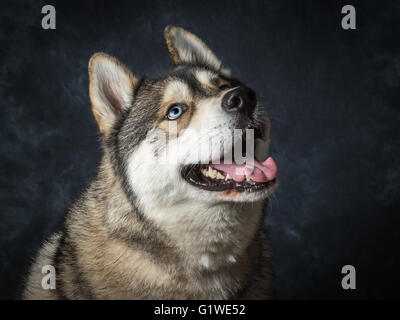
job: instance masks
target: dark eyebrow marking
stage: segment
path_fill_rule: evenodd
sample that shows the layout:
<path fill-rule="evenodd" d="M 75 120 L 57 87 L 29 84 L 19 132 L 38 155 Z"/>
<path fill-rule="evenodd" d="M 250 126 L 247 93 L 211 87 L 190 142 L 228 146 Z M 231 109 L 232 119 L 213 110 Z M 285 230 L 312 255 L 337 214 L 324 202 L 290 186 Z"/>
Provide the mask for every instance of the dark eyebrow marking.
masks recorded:
<path fill-rule="evenodd" d="M 197 78 L 195 74 L 196 72 L 201 71 L 210 72 L 211 74 L 215 74 L 215 78 L 209 79 L 212 84 L 216 79 L 221 78 L 218 72 L 212 69 L 202 66 L 191 64 L 182 64 L 174 69 L 169 75 L 185 82 L 192 91 L 195 94 L 208 97 L 214 93 L 211 93 L 209 88 L 205 88 L 201 82 Z"/>

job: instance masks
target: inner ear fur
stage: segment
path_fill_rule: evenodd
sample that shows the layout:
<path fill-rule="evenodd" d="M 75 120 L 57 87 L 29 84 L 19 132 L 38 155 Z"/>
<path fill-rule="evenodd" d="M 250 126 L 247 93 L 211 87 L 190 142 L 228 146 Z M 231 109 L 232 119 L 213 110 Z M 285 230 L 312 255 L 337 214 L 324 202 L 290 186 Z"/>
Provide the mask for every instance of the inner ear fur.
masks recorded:
<path fill-rule="evenodd" d="M 203 41 L 195 35 L 179 27 L 173 26 L 167 26 L 164 31 L 167 47 L 173 63 L 175 66 L 184 63 L 190 63 L 202 65 L 223 73 L 226 75 L 230 75 L 230 71 L 222 67 L 222 63 Z"/>
<path fill-rule="evenodd" d="M 115 58 L 104 53 L 100 52 L 93 55 L 89 62 L 89 92 L 93 113 L 99 127 L 101 133 L 106 134 L 110 131 L 114 124 L 131 105 L 134 87 L 137 82 L 131 71 Z"/>

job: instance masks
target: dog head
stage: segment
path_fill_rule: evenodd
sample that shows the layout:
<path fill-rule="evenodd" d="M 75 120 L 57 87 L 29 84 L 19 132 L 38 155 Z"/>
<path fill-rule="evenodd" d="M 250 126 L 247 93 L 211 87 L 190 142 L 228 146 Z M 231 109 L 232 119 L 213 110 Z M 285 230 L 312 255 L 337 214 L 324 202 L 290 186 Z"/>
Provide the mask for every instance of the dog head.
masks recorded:
<path fill-rule="evenodd" d="M 196 36 L 180 28 L 170 26 L 165 29 L 167 47 L 173 62 L 173 69 L 163 76 L 155 79 L 135 76 L 117 60 L 103 53 L 94 54 L 89 63 L 90 94 L 94 115 L 101 131 L 106 152 L 111 159 L 117 174 L 121 179 L 126 190 L 140 201 L 162 203 L 166 206 L 188 200 L 205 202 L 248 202 L 262 200 L 271 193 L 276 183 L 277 168 L 273 159 L 268 157 L 269 139 L 269 122 L 264 109 L 258 102 L 254 91 L 233 77 L 211 50 Z"/>

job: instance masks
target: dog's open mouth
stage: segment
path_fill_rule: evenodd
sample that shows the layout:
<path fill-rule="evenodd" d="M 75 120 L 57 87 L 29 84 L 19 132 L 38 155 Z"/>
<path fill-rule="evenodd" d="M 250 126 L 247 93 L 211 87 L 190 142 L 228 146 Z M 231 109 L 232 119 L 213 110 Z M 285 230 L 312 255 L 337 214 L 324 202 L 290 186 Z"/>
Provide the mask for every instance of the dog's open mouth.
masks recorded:
<path fill-rule="evenodd" d="M 253 192 L 273 187 L 277 180 L 278 169 L 276 164 L 272 157 L 267 157 L 267 150 L 263 151 L 263 145 L 256 140 L 255 145 L 255 158 L 246 163 L 241 164 L 231 163 L 224 163 L 223 157 L 219 164 L 196 164 L 183 167 L 182 175 L 185 180 L 191 184 L 202 189 L 210 191 L 219 191 L 234 190 L 240 192 Z"/>
<path fill-rule="evenodd" d="M 233 189 L 239 192 L 253 192 L 272 187 L 276 182 L 276 178 L 261 182 L 254 181 L 248 176 L 242 181 L 236 181 L 231 177 L 229 173 L 214 169 L 211 165 L 192 165 L 184 167 L 182 174 L 184 179 L 193 185 L 202 189 L 210 191 L 224 191 Z"/>

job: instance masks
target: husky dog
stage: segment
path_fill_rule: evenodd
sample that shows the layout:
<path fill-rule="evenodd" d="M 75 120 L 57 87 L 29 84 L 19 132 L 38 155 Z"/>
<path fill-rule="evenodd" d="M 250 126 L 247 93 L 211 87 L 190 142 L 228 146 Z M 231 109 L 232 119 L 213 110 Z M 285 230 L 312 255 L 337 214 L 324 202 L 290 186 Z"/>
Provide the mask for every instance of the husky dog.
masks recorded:
<path fill-rule="evenodd" d="M 103 53 L 96 53 L 89 61 L 89 90 L 93 112 L 101 134 L 104 152 L 97 176 L 66 216 L 63 231 L 52 236 L 41 248 L 28 276 L 23 295 L 24 299 L 268 299 L 274 296 L 269 247 L 262 227 L 265 201 L 277 185 L 277 166 L 272 158 L 268 157 L 269 137 L 269 123 L 263 107 L 259 105 L 254 92 L 232 76 L 215 55 L 198 37 L 179 27 L 167 26 L 164 32 L 169 53 L 174 65 L 172 71 L 159 78 L 136 77 L 116 59 Z M 244 164 L 226 161 L 238 141 L 248 144 L 247 135 L 253 135 L 255 142 L 253 169 Z M 54 266 L 56 273 L 56 289 L 42 289 L 42 267 L 46 265 Z M 175 161 L 164 161 L 161 157 L 166 149 Z M 166 133 L 167 139 L 162 139 L 160 133 Z M 232 134 L 238 130 L 243 134 Z"/>

